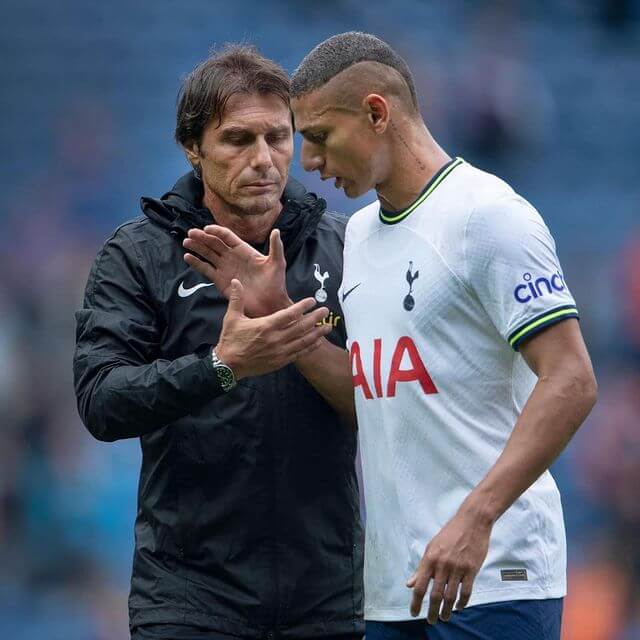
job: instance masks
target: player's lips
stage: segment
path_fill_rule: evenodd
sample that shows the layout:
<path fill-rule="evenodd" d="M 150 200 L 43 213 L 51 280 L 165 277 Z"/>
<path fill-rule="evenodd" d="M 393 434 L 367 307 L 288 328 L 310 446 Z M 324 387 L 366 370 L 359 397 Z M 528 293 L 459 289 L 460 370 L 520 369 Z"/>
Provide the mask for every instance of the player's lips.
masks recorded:
<path fill-rule="evenodd" d="M 257 181 L 243 185 L 243 188 L 249 189 L 253 191 L 266 191 L 276 186 L 276 183 L 272 181 Z"/>
<path fill-rule="evenodd" d="M 345 179 L 339 176 L 335 176 L 334 186 L 337 190 L 344 187 Z M 324 177 L 321 173 L 320 177 L 322 181 L 325 181 L 334 177 L 329 175 L 325 176 Z"/>

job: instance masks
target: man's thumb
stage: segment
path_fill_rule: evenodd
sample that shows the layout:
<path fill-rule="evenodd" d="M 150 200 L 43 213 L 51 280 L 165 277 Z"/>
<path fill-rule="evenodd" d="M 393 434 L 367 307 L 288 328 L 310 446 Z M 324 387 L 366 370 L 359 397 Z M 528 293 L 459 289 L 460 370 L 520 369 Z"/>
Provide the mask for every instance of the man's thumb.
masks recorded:
<path fill-rule="evenodd" d="M 281 238 L 280 231 L 276 229 L 273 229 L 270 235 L 270 241 L 269 256 L 277 263 L 285 263 L 284 250 Z"/>
<path fill-rule="evenodd" d="M 240 315 L 244 315 L 244 294 L 243 287 L 240 281 L 236 279 L 232 279 L 230 286 L 230 290 L 228 311 Z"/>

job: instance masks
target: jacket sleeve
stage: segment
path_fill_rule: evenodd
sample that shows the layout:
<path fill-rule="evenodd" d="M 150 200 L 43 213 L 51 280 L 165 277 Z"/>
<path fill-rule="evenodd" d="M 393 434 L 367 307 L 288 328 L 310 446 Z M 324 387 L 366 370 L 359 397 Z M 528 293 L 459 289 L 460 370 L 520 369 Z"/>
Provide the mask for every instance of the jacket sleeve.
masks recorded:
<path fill-rule="evenodd" d="M 172 361 L 158 358 L 162 326 L 146 284 L 146 279 L 134 246 L 124 229 L 120 228 L 105 245 L 95 260 L 89 276 L 82 309 L 76 312 L 76 347 L 74 357 L 74 382 L 80 417 L 90 433 L 99 440 L 108 441 L 140 436 L 161 428 L 197 409 L 223 392 L 214 371 L 209 353 L 185 355 Z"/>

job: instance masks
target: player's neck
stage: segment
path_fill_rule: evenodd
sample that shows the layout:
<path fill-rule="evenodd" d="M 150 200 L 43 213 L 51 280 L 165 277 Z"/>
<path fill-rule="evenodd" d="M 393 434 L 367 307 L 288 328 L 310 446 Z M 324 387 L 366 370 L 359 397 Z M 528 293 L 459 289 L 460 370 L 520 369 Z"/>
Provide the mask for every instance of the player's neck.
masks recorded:
<path fill-rule="evenodd" d="M 257 245 L 265 242 L 282 210 L 282 205 L 279 200 L 275 206 L 263 213 L 255 214 L 250 214 L 229 205 L 205 189 L 205 194 L 203 198 L 203 205 L 213 213 L 216 224 L 228 228 L 244 241 L 250 244 Z"/>
<path fill-rule="evenodd" d="M 383 208 L 393 211 L 400 211 L 411 205 L 418 198 L 425 186 L 441 168 L 451 159 L 437 143 L 422 122 L 420 125 L 411 125 L 397 131 L 391 151 L 392 160 L 390 164 L 390 173 L 384 181 L 375 188 Z"/>

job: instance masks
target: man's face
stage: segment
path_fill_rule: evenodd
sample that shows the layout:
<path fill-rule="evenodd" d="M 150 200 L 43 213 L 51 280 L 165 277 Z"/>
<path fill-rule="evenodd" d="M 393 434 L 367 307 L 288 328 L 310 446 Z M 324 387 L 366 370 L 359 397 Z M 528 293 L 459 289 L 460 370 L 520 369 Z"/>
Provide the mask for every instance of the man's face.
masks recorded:
<path fill-rule="evenodd" d="M 291 104 L 296 127 L 303 137 L 301 153 L 301 163 L 306 171 L 318 171 L 323 179 L 335 178 L 335 188 L 343 188 L 346 195 L 351 198 L 358 197 L 375 187 L 379 180 L 380 169 L 384 159 L 379 136 L 374 135 L 364 108 L 351 110 L 333 108 L 329 97 L 324 95 L 324 90 L 320 89 L 292 100 Z"/>
<path fill-rule="evenodd" d="M 205 187 L 211 194 L 213 202 L 220 201 L 239 215 L 259 215 L 267 212 L 278 206 L 286 183 L 293 152 L 293 133 L 289 108 L 279 97 L 273 95 L 235 94 L 227 102 L 220 125 L 214 119 L 205 130 L 197 154 Z"/>

